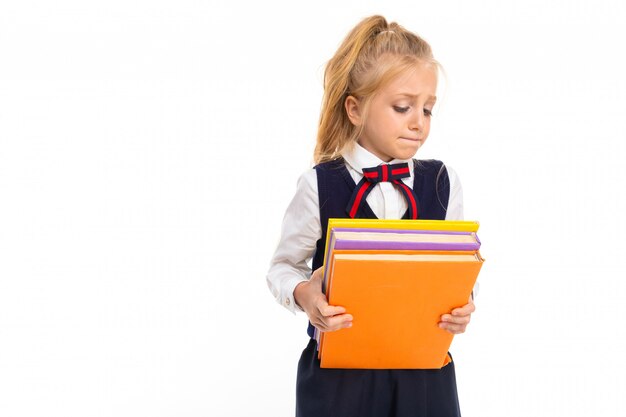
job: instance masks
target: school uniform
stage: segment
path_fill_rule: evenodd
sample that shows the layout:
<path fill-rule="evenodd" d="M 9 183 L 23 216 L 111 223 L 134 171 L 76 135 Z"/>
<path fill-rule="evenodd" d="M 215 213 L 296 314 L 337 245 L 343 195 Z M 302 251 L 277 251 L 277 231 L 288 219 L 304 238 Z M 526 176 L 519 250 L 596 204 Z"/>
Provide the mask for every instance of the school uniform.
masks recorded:
<path fill-rule="evenodd" d="M 317 165 L 299 178 L 297 192 L 285 213 L 280 241 L 273 257 L 267 277 L 268 286 L 278 302 L 294 314 L 302 310 L 294 301 L 293 290 L 299 283 L 310 278 L 311 272 L 322 266 L 328 218 L 383 218 L 390 219 L 409 218 L 409 205 L 400 185 L 384 182 L 377 183 L 369 192 L 366 199 L 357 206 L 353 205 L 355 190 L 363 177 L 363 168 L 384 164 L 381 160 L 356 143 L 352 149 L 343 153 L 342 158 Z M 350 369 L 321 369 L 317 354 L 312 325 L 308 324 L 307 333 L 311 337 L 299 360 L 296 387 L 296 417 L 375 417 L 460 416 L 453 360 L 440 370 L 394 369 L 390 370 Z M 408 163 L 409 175 L 400 181 L 412 189 L 419 219 L 462 220 L 462 190 L 455 172 L 438 160 L 396 160 L 388 164 Z M 312 268 L 306 263 L 312 259 Z"/>

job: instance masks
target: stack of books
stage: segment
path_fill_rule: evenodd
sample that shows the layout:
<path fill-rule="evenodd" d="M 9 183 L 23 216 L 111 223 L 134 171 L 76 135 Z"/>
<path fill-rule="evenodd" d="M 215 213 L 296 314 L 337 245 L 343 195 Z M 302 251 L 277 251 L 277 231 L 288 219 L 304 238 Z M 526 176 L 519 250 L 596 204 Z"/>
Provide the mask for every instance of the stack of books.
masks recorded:
<path fill-rule="evenodd" d="M 324 368 L 411 369 L 439 369 L 451 361 L 448 352 L 454 334 L 438 327 L 442 315 L 467 304 L 484 260 L 479 253 L 480 241 L 477 235 L 478 221 L 344 219 L 329 219 L 324 263 L 323 288 L 330 305 L 343 306 L 353 317 L 352 327 L 330 332 L 315 330 L 320 366 Z"/>

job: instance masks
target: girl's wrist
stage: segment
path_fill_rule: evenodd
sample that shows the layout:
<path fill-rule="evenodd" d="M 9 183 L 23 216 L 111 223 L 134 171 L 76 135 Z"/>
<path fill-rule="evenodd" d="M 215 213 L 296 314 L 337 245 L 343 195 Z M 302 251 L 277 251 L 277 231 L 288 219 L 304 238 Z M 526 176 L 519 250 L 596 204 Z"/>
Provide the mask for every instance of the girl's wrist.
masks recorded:
<path fill-rule="evenodd" d="M 293 297 L 294 301 L 299 308 L 303 310 L 305 310 L 304 309 L 300 300 L 302 293 L 305 289 L 306 288 L 302 286 L 307 284 L 307 281 L 303 281 L 296 285 L 293 292 Z"/>

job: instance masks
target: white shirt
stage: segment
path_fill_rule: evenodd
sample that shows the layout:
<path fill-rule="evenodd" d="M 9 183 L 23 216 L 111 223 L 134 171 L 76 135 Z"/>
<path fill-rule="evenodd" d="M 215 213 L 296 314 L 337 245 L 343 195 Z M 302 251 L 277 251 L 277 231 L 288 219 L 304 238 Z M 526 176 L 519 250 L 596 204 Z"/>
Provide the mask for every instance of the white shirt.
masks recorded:
<path fill-rule="evenodd" d="M 293 291 L 299 283 L 309 280 L 312 272 L 309 264 L 315 252 L 317 241 L 322 237 L 316 169 L 309 169 L 300 176 L 297 183 L 297 190 L 284 215 L 280 239 L 270 264 L 270 268 L 266 277 L 268 286 L 276 301 L 294 314 L 299 311 L 303 311 L 295 302 Z M 379 182 L 365 200 L 379 219 L 401 219 L 408 207 L 404 195 L 391 182 Z M 362 169 L 386 163 L 355 142 L 354 148 L 342 154 L 348 171 L 357 185 L 363 176 Z M 446 166 L 450 183 L 450 195 L 445 220 L 463 220 L 463 200 L 461 184 L 454 170 Z M 393 159 L 389 164 L 408 162 L 410 176 L 401 180 L 412 189 L 414 182 L 412 160 Z M 477 296 L 478 282 L 472 295 Z"/>

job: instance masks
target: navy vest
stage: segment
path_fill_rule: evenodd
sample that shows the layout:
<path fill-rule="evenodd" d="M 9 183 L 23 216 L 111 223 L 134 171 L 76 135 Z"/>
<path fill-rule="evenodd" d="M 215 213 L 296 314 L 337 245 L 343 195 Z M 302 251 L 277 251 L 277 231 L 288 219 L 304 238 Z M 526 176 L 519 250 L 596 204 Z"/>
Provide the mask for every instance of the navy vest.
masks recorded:
<path fill-rule="evenodd" d="M 350 218 L 347 207 L 356 185 L 346 167 L 343 158 L 334 160 L 316 165 L 320 211 L 320 218 L 322 235 L 316 244 L 316 249 L 312 262 L 312 271 L 322 266 L 324 258 L 327 229 L 329 218 Z M 445 220 L 450 190 L 450 184 L 446 168 L 440 160 L 414 160 L 414 180 L 413 189 L 417 198 L 419 219 Z M 378 218 L 365 201 L 357 211 L 356 218 Z M 309 322 L 307 332 L 310 337 L 314 337 L 314 326 Z M 408 209 L 402 218 L 408 220 Z"/>

